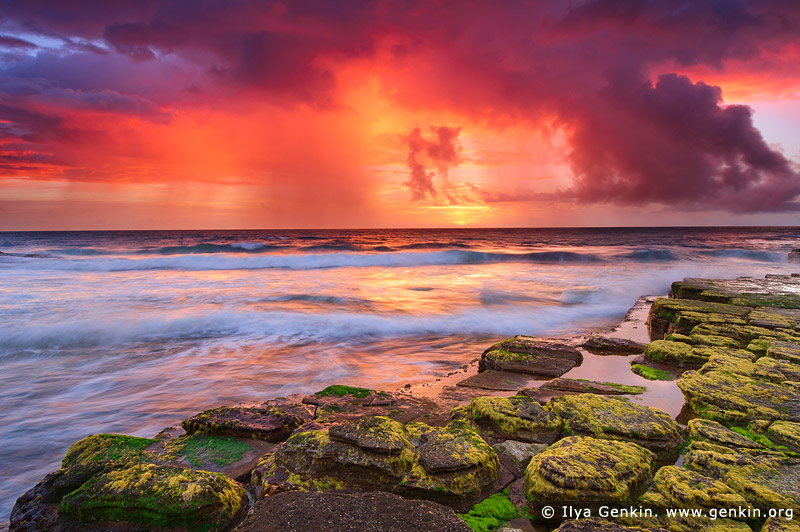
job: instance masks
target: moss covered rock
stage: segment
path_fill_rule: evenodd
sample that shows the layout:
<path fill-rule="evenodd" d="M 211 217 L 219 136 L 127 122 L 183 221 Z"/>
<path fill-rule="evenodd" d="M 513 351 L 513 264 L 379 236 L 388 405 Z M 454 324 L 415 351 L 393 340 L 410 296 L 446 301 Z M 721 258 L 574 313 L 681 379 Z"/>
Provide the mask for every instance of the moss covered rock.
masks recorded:
<path fill-rule="evenodd" d="M 695 441 L 706 441 L 735 449 L 747 448 L 760 449 L 765 449 L 762 445 L 745 436 L 727 428 L 715 421 L 698 418 L 689 421 L 688 425 L 689 437 Z"/>
<path fill-rule="evenodd" d="M 589 506 L 604 504 L 622 504 L 635 498 L 645 483 L 650 480 L 653 453 L 634 443 L 577 436 L 570 436 L 557 442 L 531 460 L 525 471 L 525 490 L 528 501 L 535 508 L 550 504 L 578 504 Z"/>
<path fill-rule="evenodd" d="M 678 426 L 668 414 L 660 410 L 615 398 L 599 396 L 592 394 L 555 397 L 544 407 L 563 420 L 565 433 L 608 439 L 631 441 L 654 452 L 662 458 L 675 454 L 682 441 Z"/>
<path fill-rule="evenodd" d="M 476 397 L 465 407 L 457 408 L 450 414 L 455 418 L 462 417 L 473 421 L 480 431 L 498 437 L 526 442 L 551 444 L 561 436 L 563 423 L 555 414 L 546 410 L 533 398 L 525 396 L 516 396 L 512 397 Z"/>
<path fill-rule="evenodd" d="M 133 464 L 128 467 L 110 470 L 94 476 L 77 489 L 63 498 L 59 505 L 59 512 L 82 523 L 109 521 L 127 521 L 165 528 L 181 527 L 190 530 L 224 530 L 240 517 L 246 500 L 244 487 L 220 474 L 149 464 Z"/>
<path fill-rule="evenodd" d="M 460 507 L 467 503 L 472 503 L 494 487 L 500 472 L 499 461 L 495 451 L 464 421 L 454 421 L 442 428 L 428 426 L 422 423 L 411 423 L 405 426 L 386 417 L 376 416 L 342 424 L 325 430 L 297 433 L 264 458 L 253 473 L 253 483 L 265 489 L 275 486 L 317 490 L 348 487 L 360 489 L 385 491 L 443 502 Z"/>
<path fill-rule="evenodd" d="M 800 343 L 781 341 L 771 341 L 766 352 L 767 356 L 774 358 L 788 361 L 794 364 L 800 364 Z"/>
<path fill-rule="evenodd" d="M 77 465 L 62 469 L 50 475 L 18 500 L 11 517 L 11 530 L 19 531 L 102 530 L 155 530 L 214 531 L 228 529 L 241 519 L 245 511 L 246 495 L 242 486 L 220 474 L 155 464 L 104 461 Z"/>
<path fill-rule="evenodd" d="M 656 340 L 647 345 L 645 349 L 645 358 L 653 362 L 681 367 L 699 368 L 715 355 L 723 355 L 750 360 L 755 358 L 754 354 L 746 350 L 706 345 L 690 345 L 683 342 L 664 340 Z"/>
<path fill-rule="evenodd" d="M 711 371 L 721 371 L 739 374 L 752 377 L 756 379 L 779 383 L 787 379 L 783 372 L 767 364 L 760 364 L 738 357 L 725 354 L 718 354 L 711 357 L 702 367 L 699 371 L 702 373 L 707 373 Z"/>
<path fill-rule="evenodd" d="M 748 376 L 721 371 L 711 371 L 704 373 L 689 370 L 677 382 L 678 387 L 682 390 L 687 402 L 697 414 L 708 419 L 718 420 L 728 424 L 745 425 L 751 421 L 760 419 L 773 421 L 777 420 L 800 421 L 800 404 L 797 400 L 797 391 L 790 386 L 758 380 Z"/>
<path fill-rule="evenodd" d="M 789 520 L 785 517 L 769 517 L 760 530 L 760 532 L 800 532 L 800 524 L 795 516 L 792 520 Z"/>
<path fill-rule="evenodd" d="M 763 356 L 757 360 L 757 364 L 761 366 L 766 367 L 779 372 L 783 374 L 784 380 L 795 381 L 800 381 L 800 364 L 795 364 L 786 360 L 777 359 L 772 357 Z"/>
<path fill-rule="evenodd" d="M 783 421 L 776 421 L 768 427 L 766 435 L 771 440 L 777 444 L 786 447 L 787 449 L 796 453 L 800 453 L 800 423 L 796 423 Z"/>
<path fill-rule="evenodd" d="M 67 468 L 81 464 L 87 464 L 92 462 L 109 461 L 140 462 L 149 461 L 149 455 L 145 452 L 147 448 L 159 442 L 160 440 L 113 434 L 94 434 L 82 439 L 70 446 L 62 462 L 62 468 Z"/>
<path fill-rule="evenodd" d="M 578 349 L 573 346 L 560 341 L 546 339 L 523 337 L 516 337 L 493 345 L 484 352 L 479 362 L 479 371 L 493 370 L 513 372 L 552 377 L 559 377 L 583 361 L 583 356 Z"/>
<path fill-rule="evenodd" d="M 677 508 L 694 508 L 711 509 L 749 507 L 748 502 L 740 495 L 720 481 L 680 467 L 672 466 L 666 466 L 659 469 L 654 478 L 653 483 L 639 501 L 644 504 L 658 509 Z"/>
<path fill-rule="evenodd" d="M 259 439 L 270 442 L 277 442 L 285 440 L 304 420 L 299 416 L 293 413 L 289 413 L 274 406 L 265 404 L 261 406 L 230 406 L 211 409 L 194 416 L 182 422 L 182 426 L 188 434 L 201 431 L 213 434 L 218 434 L 246 438 Z"/>
<path fill-rule="evenodd" d="M 644 344 L 628 339 L 597 335 L 593 335 L 585 341 L 580 346 L 592 353 L 602 355 L 629 355 L 642 353 L 644 348 Z"/>
<path fill-rule="evenodd" d="M 766 511 L 770 508 L 787 508 L 800 509 L 800 462 L 773 452 L 753 450 L 749 452 L 743 452 L 719 446 L 697 447 L 691 444 L 684 463 L 687 468 L 707 476 L 721 481 L 745 498 L 749 504 Z"/>

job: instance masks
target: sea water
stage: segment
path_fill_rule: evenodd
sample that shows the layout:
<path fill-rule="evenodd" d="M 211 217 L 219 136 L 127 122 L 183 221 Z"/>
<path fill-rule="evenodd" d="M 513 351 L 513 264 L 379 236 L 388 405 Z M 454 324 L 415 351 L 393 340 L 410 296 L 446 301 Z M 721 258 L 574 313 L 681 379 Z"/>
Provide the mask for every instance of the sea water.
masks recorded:
<path fill-rule="evenodd" d="M 687 277 L 731 277 L 797 271 L 799 266 L 787 264 L 787 252 L 800 244 L 800 228 L 526 229 L 251 231 L 36 232 L 0 233 L 0 522 L 8 515 L 15 499 L 58 465 L 69 444 L 91 433 L 108 432 L 147 436 L 205 409 L 246 400 L 263 400 L 293 393 L 309 393 L 334 383 L 389 389 L 438 377 L 474 359 L 494 340 L 517 334 L 550 336 L 586 332 L 616 324 L 641 294 L 667 294 L 670 282 Z"/>

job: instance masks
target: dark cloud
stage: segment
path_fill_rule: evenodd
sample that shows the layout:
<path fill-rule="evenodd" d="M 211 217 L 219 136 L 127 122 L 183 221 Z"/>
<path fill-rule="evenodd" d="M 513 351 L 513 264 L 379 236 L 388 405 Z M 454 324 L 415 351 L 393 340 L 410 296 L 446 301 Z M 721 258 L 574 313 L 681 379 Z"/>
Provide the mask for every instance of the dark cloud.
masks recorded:
<path fill-rule="evenodd" d="M 664 73 L 655 85 L 646 80 L 629 76 L 616 76 L 586 108 L 569 118 L 573 128 L 570 160 L 577 178 L 575 188 L 568 193 L 582 201 L 630 204 L 653 202 L 691 206 L 703 205 L 732 210 L 755 211 L 787 210 L 797 208 L 794 199 L 800 191 L 800 176 L 785 157 L 768 146 L 753 125 L 750 108 L 741 105 L 721 106 L 721 89 L 701 82 L 693 84 L 687 77 Z"/>
<path fill-rule="evenodd" d="M 423 200 L 427 197 L 435 200 L 439 199 L 439 193 L 443 195 L 450 204 L 457 204 L 456 200 L 450 193 L 450 184 L 448 180 L 448 172 L 450 168 L 458 165 L 461 161 L 460 154 L 461 149 L 458 139 L 461 127 L 431 127 L 431 131 L 436 137 L 435 141 L 425 140 L 419 128 L 414 128 L 407 138 L 409 153 L 407 160 L 408 167 L 411 171 L 410 179 L 405 184 L 411 192 L 413 201 Z M 426 168 L 426 161 L 437 169 L 429 172 Z M 435 176 L 439 182 L 438 191 L 434 181 Z"/>
<path fill-rule="evenodd" d="M 0 47 L 13 48 L 34 49 L 38 46 L 26 40 L 11 36 L 7 35 L 0 35 Z"/>

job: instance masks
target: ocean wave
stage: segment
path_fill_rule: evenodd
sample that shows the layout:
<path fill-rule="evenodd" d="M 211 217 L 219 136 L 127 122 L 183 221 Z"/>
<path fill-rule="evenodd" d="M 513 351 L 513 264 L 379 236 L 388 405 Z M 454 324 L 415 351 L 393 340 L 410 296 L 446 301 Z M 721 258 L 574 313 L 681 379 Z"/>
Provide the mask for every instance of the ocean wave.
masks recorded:
<path fill-rule="evenodd" d="M 645 262 L 664 262 L 681 260 L 679 257 L 669 250 L 663 249 L 639 249 L 641 250 L 636 250 L 629 253 L 618 255 L 619 258 Z"/>
<path fill-rule="evenodd" d="M 221 341 L 225 343 L 256 342 L 279 345 L 295 342 L 315 341 L 325 343 L 347 341 L 356 342 L 362 339 L 413 336 L 427 334 L 439 335 L 456 334 L 491 334 L 504 335 L 549 333 L 574 327 L 575 322 L 585 325 L 592 320 L 611 317 L 624 310 L 613 305 L 569 306 L 550 305 L 530 308 L 486 307 L 469 309 L 453 314 L 429 314 L 411 315 L 403 313 L 381 314 L 347 311 L 320 313 L 277 311 L 217 311 L 173 318 L 167 316 L 151 319 L 101 319 L 66 321 L 59 323 L 28 323 L 6 324 L 0 328 L 4 346 L 0 356 L 18 356 L 21 350 L 54 350 L 118 345 L 133 342 L 151 342 L 168 341 L 174 346 L 189 341 Z"/>
<path fill-rule="evenodd" d="M 282 248 L 282 246 L 257 242 L 238 242 L 230 244 L 220 244 L 208 243 L 196 244 L 188 246 L 169 246 L 157 248 L 146 248 L 138 250 L 134 253 L 141 255 L 182 255 L 228 253 L 262 253 Z"/>
<path fill-rule="evenodd" d="M 719 258 L 726 258 L 741 259 L 762 262 L 786 262 L 788 259 L 786 253 L 768 251 L 741 249 L 718 249 L 701 253 L 704 255 Z"/>
<path fill-rule="evenodd" d="M 41 261 L 19 262 L 16 266 L 32 269 L 67 271 L 100 271 L 173 270 L 202 271 L 281 268 L 286 269 L 319 269 L 353 267 L 418 267 L 436 265 L 470 265 L 515 262 L 526 262 L 546 264 L 574 264 L 604 262 L 596 255 L 568 252 L 506 253 L 494 253 L 460 250 L 429 252 L 372 253 L 266 254 L 193 254 L 177 253 L 172 256 L 137 258 L 122 257 L 89 259 L 68 259 L 57 261 Z M 202 244 L 201 246 L 219 246 L 215 244 Z"/>

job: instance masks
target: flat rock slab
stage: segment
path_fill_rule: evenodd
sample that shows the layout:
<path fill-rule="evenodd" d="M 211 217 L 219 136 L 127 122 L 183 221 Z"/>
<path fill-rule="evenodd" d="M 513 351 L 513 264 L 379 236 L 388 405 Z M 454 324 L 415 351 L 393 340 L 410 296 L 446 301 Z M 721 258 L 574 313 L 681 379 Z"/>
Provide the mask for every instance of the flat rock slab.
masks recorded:
<path fill-rule="evenodd" d="M 531 375 L 508 371 L 486 370 L 458 382 L 456 386 L 463 387 L 476 388 L 497 391 L 515 391 L 530 384 L 534 380 Z"/>
<path fill-rule="evenodd" d="M 430 501 L 412 500 L 381 492 L 370 492 L 357 494 L 301 492 L 292 491 L 279 493 L 265 498 L 257 502 L 251 515 L 234 530 L 238 532 L 413 532 L 428 530 L 447 532 L 471 532 L 471 528 L 448 507 Z"/>
<path fill-rule="evenodd" d="M 370 393 L 364 395 L 360 394 L 356 395 L 350 394 L 320 396 L 316 394 L 304 397 L 303 402 L 314 407 L 313 415 L 315 424 L 319 427 L 325 427 L 345 421 L 353 421 L 364 417 L 385 416 L 402 423 L 440 418 L 441 407 L 435 402 L 426 398 L 421 398 L 406 394 L 379 391 L 365 390 Z"/>
<path fill-rule="evenodd" d="M 704 373 L 687 370 L 677 382 L 689 405 L 700 416 L 711 419 L 717 419 L 727 423 L 744 425 L 755 420 L 770 420 L 800 421 L 800 406 L 797 389 L 789 385 L 762 381 L 748 376 L 720 371 L 711 371 Z"/>
<path fill-rule="evenodd" d="M 559 377 L 583 361 L 583 354 L 574 346 L 558 340 L 518 336 L 498 343 L 485 350 L 479 362 L 479 372 L 490 370 L 496 370 L 530 374 L 548 377 Z"/>
<path fill-rule="evenodd" d="M 216 434 L 228 435 L 241 438 L 250 438 L 263 440 L 269 442 L 280 442 L 289 437 L 295 429 L 305 421 L 301 416 L 294 414 L 266 403 L 260 406 L 228 406 L 208 410 L 183 421 L 182 425 L 188 434 L 200 431 Z"/>
<path fill-rule="evenodd" d="M 549 392 L 562 392 L 574 394 L 589 393 L 601 395 L 628 395 L 641 393 L 646 389 L 643 387 L 627 386 L 614 383 L 592 381 L 588 380 L 566 378 L 560 377 L 547 382 L 540 386 L 538 390 Z"/>
<path fill-rule="evenodd" d="M 606 504 L 623 504 L 634 499 L 651 477 L 653 453 L 633 443 L 576 436 L 571 436 L 560 440 L 532 458 L 525 471 L 525 487 L 527 499 L 535 510 L 545 505 L 577 504 L 587 507 Z"/>
<path fill-rule="evenodd" d="M 718 302 L 751 307 L 773 307 L 791 309 L 800 309 L 800 278 L 792 275 L 768 275 L 763 278 L 743 277 L 731 280 L 725 280 L 688 278 L 672 284 L 672 293 L 679 298 Z"/>
<path fill-rule="evenodd" d="M 606 397 L 590 394 L 557 397 L 545 405 L 545 409 L 555 414 L 564 421 L 565 431 L 574 434 L 634 442 L 652 451 L 662 458 L 674 455 L 683 441 L 678 426 L 669 414 L 654 408 L 625 401 L 611 397 Z"/>
<path fill-rule="evenodd" d="M 593 335 L 580 345 L 585 349 L 593 354 L 602 355 L 621 355 L 625 356 L 639 354 L 643 352 L 645 344 L 628 339 L 597 335 Z"/>

